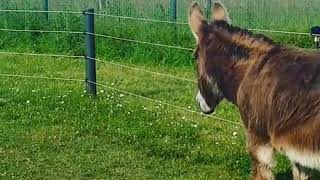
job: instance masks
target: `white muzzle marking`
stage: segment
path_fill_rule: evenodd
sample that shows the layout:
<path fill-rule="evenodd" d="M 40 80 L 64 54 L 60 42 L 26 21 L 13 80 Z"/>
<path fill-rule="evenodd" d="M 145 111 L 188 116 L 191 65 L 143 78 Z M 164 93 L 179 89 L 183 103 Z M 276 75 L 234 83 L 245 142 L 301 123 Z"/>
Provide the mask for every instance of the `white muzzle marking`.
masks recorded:
<path fill-rule="evenodd" d="M 209 107 L 206 102 L 200 91 L 198 91 L 196 99 L 199 104 L 202 111 L 202 112 L 207 113 L 211 112 L 212 110 L 213 109 Z"/>

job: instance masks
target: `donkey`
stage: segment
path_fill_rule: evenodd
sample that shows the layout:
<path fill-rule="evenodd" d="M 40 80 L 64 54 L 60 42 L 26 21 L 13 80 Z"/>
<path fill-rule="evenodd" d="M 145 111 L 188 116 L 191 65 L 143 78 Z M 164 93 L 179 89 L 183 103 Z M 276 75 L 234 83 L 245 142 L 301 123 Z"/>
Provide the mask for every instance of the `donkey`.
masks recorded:
<path fill-rule="evenodd" d="M 189 25 L 196 40 L 195 58 L 197 59 L 198 91 L 196 99 L 203 113 L 209 114 L 213 112 L 221 100 L 225 99 L 235 104 L 239 109 L 246 133 L 248 149 L 252 160 L 252 180 L 265 180 L 275 179 L 271 169 L 275 166 L 273 155 L 277 151 L 286 155 L 292 163 L 293 176 L 295 180 L 309 179 L 306 169 L 320 169 L 320 54 L 315 52 L 308 52 L 280 45 L 264 35 L 254 34 L 248 30 L 237 27 L 231 25 L 227 10 L 221 2 L 214 3 L 213 8 L 212 22 L 208 23 L 204 18 L 198 3 L 194 2 L 190 7 L 188 19 Z"/>

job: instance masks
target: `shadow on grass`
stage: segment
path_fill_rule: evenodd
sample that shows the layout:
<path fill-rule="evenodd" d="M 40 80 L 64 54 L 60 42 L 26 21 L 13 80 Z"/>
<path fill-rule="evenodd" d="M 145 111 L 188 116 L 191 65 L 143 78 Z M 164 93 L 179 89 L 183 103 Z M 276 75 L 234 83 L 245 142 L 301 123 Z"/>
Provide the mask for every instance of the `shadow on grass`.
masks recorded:
<path fill-rule="evenodd" d="M 278 180 L 289 180 L 293 179 L 292 175 L 292 171 L 290 170 L 286 171 L 287 172 L 277 174 L 275 179 Z"/>
<path fill-rule="evenodd" d="M 292 180 L 293 178 L 291 169 L 287 171 L 286 172 L 277 174 L 275 179 L 278 180 Z M 312 171 L 311 172 L 311 176 L 309 180 L 319 180 L 320 178 L 320 172 L 318 171 L 314 171 L 316 170 Z"/>

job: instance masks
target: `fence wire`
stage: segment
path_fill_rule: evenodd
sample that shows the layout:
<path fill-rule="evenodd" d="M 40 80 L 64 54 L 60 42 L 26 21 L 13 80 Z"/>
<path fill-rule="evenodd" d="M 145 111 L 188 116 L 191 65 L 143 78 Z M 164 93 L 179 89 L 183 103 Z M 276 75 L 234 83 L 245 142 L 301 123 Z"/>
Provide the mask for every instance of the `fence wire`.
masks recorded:
<path fill-rule="evenodd" d="M 85 82 L 97 85 L 98 86 L 129 95 L 135 97 L 139 99 L 150 101 L 150 102 L 162 104 L 166 106 L 180 110 L 199 115 L 207 117 L 216 119 L 222 122 L 228 123 L 239 126 L 244 126 L 240 123 L 218 117 L 210 115 L 206 115 L 199 112 L 195 111 L 179 106 L 173 105 L 169 103 L 147 97 L 112 87 L 94 82 L 78 79 L 59 77 L 52 77 L 36 76 L 13 74 L 4 74 L 0 73 L 0 77 L 23 78 L 34 79 L 53 80 L 62 81 Z M 0 29 L 0 31 L 15 32 L 27 32 L 50 33 L 59 33 L 78 34 L 82 34 L 93 35 L 99 37 L 129 42 L 142 44 L 173 49 L 189 51 L 193 51 L 193 49 L 191 48 L 175 46 L 156 43 L 142 41 L 138 40 L 130 39 L 101 34 L 84 32 L 74 31 L 67 31 L 45 30 L 18 29 Z M 114 18 L 118 18 L 132 20 L 142 21 L 156 23 L 161 23 L 181 25 L 189 25 L 185 22 L 171 21 L 166 21 L 154 19 L 143 18 L 127 16 L 122 16 L 109 14 L 95 13 L 84 12 L 70 11 L 49 11 L 27 10 L 9 10 L 2 9 L 0 12 L 31 13 L 49 13 L 72 14 L 91 14 L 96 16 L 100 16 Z M 191 82 L 196 83 L 196 81 L 171 75 L 151 71 L 129 66 L 107 61 L 102 60 L 94 58 L 86 57 L 92 60 L 120 67 L 134 70 L 148 73 L 169 78 Z M 0 52 L 0 54 L 15 55 L 33 56 L 52 57 L 75 58 L 84 58 L 84 56 L 61 55 L 55 54 L 43 54 L 29 53 L 7 52 Z M 282 31 L 278 30 L 256 29 L 249 29 L 247 30 L 258 32 L 273 33 L 293 35 L 312 36 L 319 36 L 319 35 L 302 32 Z"/>
<path fill-rule="evenodd" d="M 137 17 L 127 16 L 123 16 L 110 14 L 98 13 L 83 12 L 75 11 L 54 11 L 48 10 L 50 11 L 38 10 L 24 10 L 6 9 L 0 9 L 0 12 L 6 12 L 25 13 L 46 13 L 75 14 L 89 14 L 97 16 L 101 16 L 115 18 L 126 19 L 133 20 L 150 22 L 157 23 L 176 24 L 177 25 L 188 25 L 188 23 L 186 22 L 173 21 L 163 20 L 154 19 Z M 320 36 L 320 35 L 316 34 L 312 34 L 305 32 L 284 31 L 280 30 L 257 29 L 255 28 L 248 28 L 248 30 L 258 32 L 274 33 L 292 35 L 303 35 L 308 36 L 312 35 L 313 36 Z"/>
<path fill-rule="evenodd" d="M 86 34 L 93 35 L 99 37 L 107 38 L 112 39 L 123 41 L 125 41 L 130 42 L 143 44 L 155 46 L 168 48 L 182 50 L 188 51 L 192 51 L 195 49 L 190 48 L 175 46 L 162 44 L 156 43 L 148 42 L 137 40 L 130 39 L 118 37 L 106 35 L 101 34 L 93 33 L 86 32 Z"/>
<path fill-rule="evenodd" d="M 150 98 L 140 95 L 123 90 L 115 88 L 105 85 L 90 81 L 87 82 L 102 87 L 115 91 L 125 94 L 130 95 L 130 96 L 145 100 L 155 103 L 157 103 L 173 108 L 188 112 L 194 114 L 211 118 L 218 120 L 222 122 L 229 123 L 238 126 L 244 126 L 240 123 L 236 122 L 222 118 L 216 116 L 210 115 L 208 115 L 195 111 L 179 106 L 173 105 L 169 103 L 154 99 Z"/>
<path fill-rule="evenodd" d="M 312 34 L 303 32 L 297 32 L 287 31 L 273 30 L 257 29 L 248 29 L 248 30 L 257 32 L 261 32 L 274 33 L 285 34 L 294 35 L 298 35 L 311 36 L 309 35 L 317 36 L 316 34 Z"/>
<path fill-rule="evenodd" d="M 112 87 L 94 82 L 80 79 L 69 78 L 59 77 L 55 77 L 35 76 L 26 75 L 12 74 L 6 74 L 0 73 L 0 77 L 20 78 L 31 79 L 50 80 L 62 81 L 81 82 L 85 82 L 93 84 L 102 87 L 118 92 L 129 95 L 133 97 L 149 101 L 154 103 L 158 103 L 166 106 L 180 110 L 194 114 L 195 114 L 206 117 L 215 119 L 225 123 L 229 123 L 238 126 L 244 126 L 240 123 L 236 122 L 222 118 L 216 116 L 210 115 L 208 115 L 195 111 L 179 106 L 173 105 L 169 103 L 154 99 L 150 98 L 140 95 L 123 90 Z"/>
<path fill-rule="evenodd" d="M 50 80 L 65 81 L 83 82 L 85 82 L 85 80 L 69 78 L 61 77 L 52 77 L 36 76 L 25 75 L 13 74 L 4 74 L 0 73 L 0 76 L 3 77 L 19 78 L 32 79 Z"/>
<path fill-rule="evenodd" d="M 84 14 L 88 14 L 98 16 L 108 17 L 112 18 L 125 19 L 132 20 L 143 21 L 157 23 L 159 23 L 174 24 L 179 25 L 188 25 L 188 23 L 187 22 L 171 21 L 163 20 L 151 19 L 138 17 L 124 16 L 114 15 L 110 14 L 96 13 L 84 12 Z"/>
<path fill-rule="evenodd" d="M 86 58 L 92 60 L 102 63 L 111 65 L 119 67 L 133 70 L 151 74 L 158 76 L 160 76 L 178 80 L 194 83 L 197 83 L 197 81 L 190 79 L 180 77 L 168 74 L 157 72 L 152 71 L 139 68 L 126 65 L 108 61 L 90 57 L 86 56 L 74 56 L 70 55 L 52 54 L 46 54 L 28 53 L 10 52 L 1 52 L 0 50 L 0 54 L 9 55 L 17 55 L 30 56 L 49 57 L 53 57 L 72 58 L 82 60 Z"/>
<path fill-rule="evenodd" d="M 84 12 L 70 11 L 53 11 L 33 10 L 22 10 L 4 9 L 0 10 L 0 12 L 6 12 L 27 13 L 51 13 L 72 14 L 89 14 L 97 16 L 102 16 L 106 17 L 117 18 L 133 20 L 150 22 L 157 23 L 175 24 L 178 25 L 188 25 L 188 23 L 186 22 L 173 21 L 161 20 L 145 18 L 126 16 L 122 16 L 109 14 L 97 13 Z M 248 28 L 248 30 L 257 32 L 274 33 L 292 35 L 298 35 L 311 36 L 309 35 L 316 36 L 320 36 L 319 34 L 312 34 L 305 32 L 284 31 L 280 30 L 256 29 L 258 28 Z M 80 34 L 84 32 L 61 31 L 57 31 L 37 30 L 26 30 L 6 29 L 1 29 L 0 31 L 6 31 L 25 32 L 30 32 L 51 33 L 63 33 Z M 120 40 L 121 39 L 117 37 L 110 37 L 108 38 L 112 38 Z M 188 48 L 181 47 L 178 49 L 182 49 L 187 50 Z M 132 42 L 137 42 L 139 40 L 129 40 Z M 149 43 L 144 41 L 144 44 Z M 123 40 L 126 38 L 121 38 Z M 127 41 L 130 39 L 126 39 Z M 167 46 L 169 45 L 165 45 L 163 46 Z M 105 36 L 107 35 L 102 35 Z"/>
<path fill-rule="evenodd" d="M 75 31 L 68 31 L 52 30 L 39 30 L 23 29 L 0 29 L 0 31 L 11 32 L 25 32 L 40 33 L 57 33 L 72 34 L 85 34 L 85 32 Z"/>
<path fill-rule="evenodd" d="M 22 13 L 48 13 L 63 14 L 83 14 L 83 12 L 75 11 L 56 11 L 48 10 L 50 11 L 40 10 L 24 10 L 8 9 L 0 9 L 0 12 L 7 12 Z"/>
<path fill-rule="evenodd" d="M 84 12 L 84 14 L 92 14 L 92 15 L 108 17 L 113 18 L 127 19 L 132 20 L 143 21 L 157 23 L 175 24 L 178 25 L 188 25 L 188 23 L 186 22 L 173 21 L 169 21 L 153 19 L 136 17 L 126 16 L 122 16 L 109 14 L 95 13 Z M 298 32 L 290 31 L 274 30 L 262 29 L 250 28 L 247 30 L 258 32 L 277 33 L 281 34 L 296 35 L 304 35 L 309 36 L 311 35 L 316 36 L 320 36 L 316 34 L 312 34 L 305 32 Z"/>
<path fill-rule="evenodd" d="M 45 33 L 56 33 L 75 34 L 82 34 L 93 35 L 97 37 L 101 37 L 111 39 L 136 43 L 150 45 L 160 47 L 175 49 L 188 51 L 192 51 L 195 49 L 183 47 L 177 46 L 168 45 L 157 43 L 155 43 L 143 41 L 131 39 L 118 37 L 107 35 L 100 34 L 94 33 L 85 32 L 75 31 L 69 31 L 51 30 L 40 30 L 22 29 L 0 29 L 0 31 L 11 32 L 26 32 Z"/>
<path fill-rule="evenodd" d="M 178 49 L 187 50 L 191 51 L 192 49 L 191 48 L 179 47 L 167 45 L 160 44 L 154 43 L 146 42 L 124 38 L 117 37 L 99 34 L 95 34 L 78 31 L 71 31 L 51 30 L 42 30 L 22 29 L 7 29 L 1 28 L 0 31 L 13 32 L 26 32 L 45 33 L 56 33 L 75 34 L 91 34 L 96 36 L 114 39 L 120 40 L 133 42 L 147 44 L 151 45 L 152 44 L 158 46 L 172 48 Z M 278 30 L 274 30 L 256 29 L 249 29 L 247 30 L 258 32 L 273 33 L 277 33 L 293 35 L 313 36 L 320 36 L 319 34 L 313 34 L 302 32 L 282 31 Z"/>
<path fill-rule="evenodd" d="M 184 81 L 193 83 L 197 83 L 197 81 L 190 79 L 180 77 L 172 75 L 156 72 L 139 68 L 126 65 L 113 62 L 103 60 L 89 57 L 86 57 L 86 58 L 99 62 L 106 64 L 107 64 L 123 68 L 130 69 L 136 71 L 138 71 L 151 74 L 158 76 L 166 77 L 169 78 Z"/>
<path fill-rule="evenodd" d="M 86 57 L 84 56 L 69 55 L 53 54 L 42 54 L 32 53 L 28 53 L 12 52 L 6 52 L 0 51 L 0 54 L 9 55 L 15 55 L 30 56 L 48 57 L 55 57 L 68 58 L 72 58 L 79 59 L 77 58 L 81 59 L 80 58 L 84 59 Z"/>

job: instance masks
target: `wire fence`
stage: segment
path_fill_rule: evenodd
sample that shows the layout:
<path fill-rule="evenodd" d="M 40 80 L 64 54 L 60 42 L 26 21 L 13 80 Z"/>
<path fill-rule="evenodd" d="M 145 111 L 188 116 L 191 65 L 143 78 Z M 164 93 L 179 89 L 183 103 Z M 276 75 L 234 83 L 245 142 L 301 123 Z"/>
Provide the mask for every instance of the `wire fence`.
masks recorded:
<path fill-rule="evenodd" d="M 76 59 L 83 58 L 86 56 L 82 56 L 68 55 L 52 54 L 44 54 L 32 53 L 28 53 L 12 52 L 6 52 L 0 51 L 0 54 L 7 55 L 14 55 L 29 56 L 47 57 L 52 57 L 67 58 L 74 58 Z"/>
<path fill-rule="evenodd" d="M 126 16 L 122 16 L 109 14 L 95 13 L 91 13 L 85 12 L 85 14 L 90 14 L 98 16 L 108 17 L 113 18 L 127 19 L 132 20 L 149 22 L 158 23 L 172 24 L 181 25 L 188 25 L 188 23 L 186 22 L 172 21 L 168 21 L 153 19 L 143 18 Z M 257 32 L 276 33 L 282 34 L 297 35 L 302 35 L 311 36 L 309 35 L 320 36 L 316 34 L 312 34 L 305 32 L 300 32 L 286 31 L 276 30 L 262 29 L 252 28 L 248 28 L 248 30 Z"/>
<path fill-rule="evenodd" d="M 87 83 L 92 84 L 115 91 L 123 93 L 137 98 L 142 100 L 146 100 L 155 103 L 159 103 L 166 106 L 191 113 L 216 119 L 222 122 L 228 123 L 234 125 L 241 126 L 243 124 L 229 120 L 211 115 L 205 115 L 196 111 L 191 110 L 180 106 L 178 106 L 162 101 L 119 89 L 95 82 L 94 81 L 68 78 L 62 77 L 54 77 L 32 76 L 28 75 L 8 74 L 0 74 L 1 77 L 16 78 L 40 79 L 45 80 L 68 81 Z M 2 28 L 0 31 L 7 32 L 14 32 L 37 33 L 53 33 L 76 34 L 81 34 L 111 39 L 128 42 L 141 44 L 164 48 L 168 48 L 177 50 L 181 50 L 190 52 L 193 51 L 193 48 L 169 45 L 138 40 L 96 33 L 76 31 L 45 30 L 27 29 L 16 29 Z M 179 77 L 172 75 L 161 73 L 121 64 L 113 62 L 105 61 L 94 57 L 71 55 L 47 54 L 28 53 L 12 52 L 0 52 L 0 54 L 13 55 L 30 56 L 53 57 L 83 59 L 89 59 L 98 62 L 142 72 L 164 77 L 188 82 L 192 83 L 196 83 L 195 80 Z M 26 10 L 2 9 L 0 12 L 7 13 L 48 13 L 71 14 L 80 14 L 98 16 L 113 18 L 119 18 L 123 19 L 140 21 L 156 23 L 162 23 L 180 25 L 187 25 L 188 23 L 184 22 L 161 20 L 144 18 L 125 16 L 116 15 L 100 13 L 81 12 L 73 11 L 50 11 Z M 284 31 L 261 29 L 249 29 L 249 30 L 258 32 L 275 33 L 283 34 L 296 35 L 310 36 L 312 34 L 305 32 L 298 32 Z"/>
<path fill-rule="evenodd" d="M 130 39 L 118 37 L 106 35 L 94 33 L 88 33 L 88 32 L 85 34 L 93 35 L 97 37 L 100 37 L 112 39 L 124 41 L 136 43 L 148 45 L 161 47 L 175 49 L 188 51 L 192 51 L 195 49 L 190 48 L 175 46 L 168 45 L 156 43 L 148 42 L 137 40 Z"/>
<path fill-rule="evenodd" d="M 153 75 L 165 77 L 167 78 L 179 80 L 193 83 L 197 83 L 198 82 L 194 80 L 181 77 L 163 73 L 152 71 L 140 68 L 130 66 L 118 63 L 108 61 L 95 58 L 93 58 L 86 56 L 79 56 L 69 55 L 51 54 L 47 54 L 29 53 L 11 52 L 6 52 L 0 51 L 0 54 L 5 55 L 14 55 L 27 56 L 46 57 L 50 57 L 67 58 L 71 58 L 81 60 L 79 59 L 83 60 L 86 58 L 102 63 L 111 65 L 119 67 L 133 70 L 151 74 Z"/>
<path fill-rule="evenodd" d="M 204 114 L 199 112 L 195 111 L 179 106 L 173 105 L 169 103 L 168 103 L 158 100 L 150 98 L 144 96 L 129 92 L 119 89 L 105 85 L 89 81 L 88 82 L 105 88 L 122 93 L 132 96 L 137 98 L 142 99 L 153 102 L 153 103 L 157 103 L 173 108 L 191 113 L 207 117 L 212 118 L 218 120 L 222 122 L 228 123 L 239 126 L 244 126 L 240 123 L 236 122 L 222 118 L 216 116 Z"/>
<path fill-rule="evenodd" d="M 52 30 L 39 30 L 23 29 L 0 29 L 0 31 L 11 32 L 23 32 L 38 33 L 57 33 L 72 34 L 83 34 L 86 32 L 72 31 L 68 31 Z"/>
<path fill-rule="evenodd" d="M 169 107 L 194 114 L 211 118 L 218 120 L 222 122 L 229 123 L 238 126 L 244 126 L 240 123 L 236 122 L 222 118 L 216 116 L 210 115 L 208 115 L 195 111 L 179 106 L 173 105 L 169 103 L 162 101 L 150 98 L 140 95 L 123 90 L 109 86 L 90 81 L 83 80 L 81 79 L 77 79 L 62 77 L 54 77 L 34 76 L 29 75 L 9 74 L 4 74 L 0 73 L 0 77 L 20 78 L 29 79 L 48 80 L 61 81 L 80 82 L 84 83 L 85 82 L 97 85 L 98 86 L 105 88 L 128 95 L 132 96 L 133 97 L 149 101 L 154 103 L 158 103 L 166 106 Z"/>
<path fill-rule="evenodd" d="M 53 11 L 33 10 L 24 10 L 4 9 L 0 9 L 0 12 L 6 12 L 25 13 L 49 13 L 68 14 L 89 14 L 99 16 L 109 17 L 114 18 L 118 18 L 131 20 L 144 21 L 156 23 L 164 23 L 171 24 L 184 25 L 188 25 L 188 23 L 187 22 L 169 21 L 153 19 L 143 18 L 126 16 L 122 16 L 109 14 L 97 13 L 84 12 L 60 11 Z M 301 32 L 281 31 L 277 30 L 259 29 L 250 29 L 249 27 L 249 30 L 259 32 L 278 33 L 284 34 L 301 35 L 310 35 L 310 33 L 305 32 Z M 62 32 L 69 33 L 66 31 L 48 31 L 50 32 Z M 49 32 L 47 31 L 43 30 L 37 30 L 43 32 Z M 73 32 L 76 33 L 82 33 L 80 32 Z M 14 31 L 14 29 L 10 29 L 13 31 Z M 37 31 L 35 30 L 30 30 L 33 31 Z M 6 29 L 2 29 L 2 31 L 4 30 Z M 317 36 L 316 34 L 313 35 Z"/>
<path fill-rule="evenodd" d="M 197 81 L 190 79 L 180 77 L 168 74 L 166 74 L 158 72 L 148 70 L 139 68 L 126 65 L 113 62 L 108 61 L 95 58 L 87 57 L 88 58 L 95 61 L 111 65 L 123 68 L 130 69 L 136 71 L 138 71 L 151 74 L 153 75 L 165 77 L 167 78 L 179 80 L 193 83 L 197 83 Z"/>
<path fill-rule="evenodd" d="M 188 25 L 188 23 L 186 22 L 173 21 L 161 20 L 145 18 L 126 16 L 114 15 L 110 14 L 98 13 L 82 12 L 72 11 L 53 11 L 33 10 L 25 10 L 5 9 L 0 9 L 0 12 L 5 12 L 26 13 L 48 13 L 69 14 L 88 14 L 97 16 L 101 16 L 113 18 L 118 18 L 131 20 L 142 21 L 157 23 L 175 24 L 178 25 Z M 307 32 L 298 32 L 290 31 L 276 30 L 264 29 L 252 28 L 248 28 L 248 30 L 249 30 L 257 32 L 276 33 L 282 34 L 297 35 L 304 35 L 309 36 L 311 35 L 316 36 L 320 36 L 317 34 L 311 34 Z M 79 34 L 84 32 L 77 32 L 59 31 L 48 31 L 50 32 L 72 33 Z M 49 32 L 45 30 L 29 30 L 34 31 Z M 7 29 L 3 29 L 4 32 Z M 15 29 L 10 29 L 13 30 Z"/>
<path fill-rule="evenodd" d="M 0 12 L 5 12 L 9 13 L 7 12 L 22 13 L 48 13 L 53 14 L 51 13 L 58 14 L 83 14 L 83 12 L 75 11 L 53 11 L 47 10 L 49 11 L 45 10 L 25 10 L 9 9 L 0 9 Z"/>
<path fill-rule="evenodd" d="M 27 75 L 11 74 L 4 74 L 0 73 L 0 76 L 5 77 L 17 78 L 34 79 L 48 80 L 63 81 L 68 81 L 81 82 L 85 82 L 85 80 L 77 79 L 68 78 L 64 77 L 52 77 L 36 76 Z"/>

